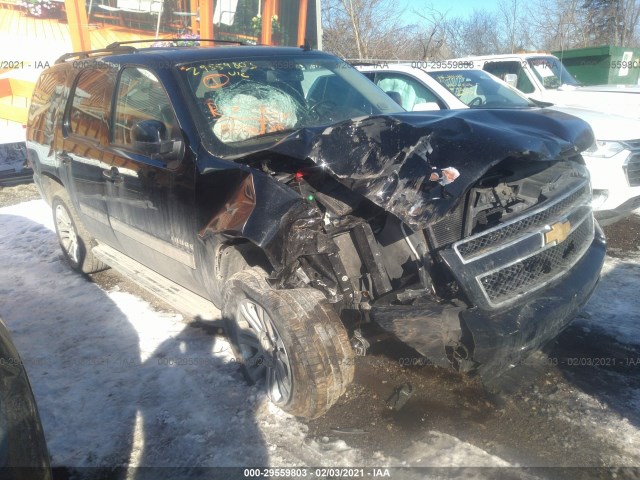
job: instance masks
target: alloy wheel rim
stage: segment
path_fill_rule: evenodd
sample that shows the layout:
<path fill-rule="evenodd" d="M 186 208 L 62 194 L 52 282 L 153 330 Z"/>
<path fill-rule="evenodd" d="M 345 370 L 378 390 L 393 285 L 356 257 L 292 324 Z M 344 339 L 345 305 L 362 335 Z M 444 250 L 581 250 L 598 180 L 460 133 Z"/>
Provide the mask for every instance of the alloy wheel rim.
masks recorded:
<path fill-rule="evenodd" d="M 238 345 L 240 349 L 246 371 L 253 382 L 266 378 L 268 396 L 274 404 L 288 404 L 292 394 L 292 374 L 290 360 L 283 341 L 275 325 L 266 310 L 258 304 L 246 298 L 239 304 L 238 327 Z"/>
<path fill-rule="evenodd" d="M 79 247 L 78 236 L 67 209 L 62 205 L 57 205 L 55 213 L 56 223 L 58 233 L 62 246 L 69 257 L 74 263 L 79 263 Z"/>

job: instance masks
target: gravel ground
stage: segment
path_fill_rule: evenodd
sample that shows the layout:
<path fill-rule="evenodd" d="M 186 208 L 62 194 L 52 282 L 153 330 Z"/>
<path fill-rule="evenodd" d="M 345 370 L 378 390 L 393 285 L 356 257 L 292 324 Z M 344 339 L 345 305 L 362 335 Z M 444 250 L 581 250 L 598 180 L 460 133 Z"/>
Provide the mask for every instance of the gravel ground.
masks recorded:
<path fill-rule="evenodd" d="M 611 256 L 623 258 L 631 252 L 640 252 L 640 214 L 635 214 L 628 217 L 614 224 L 604 228 L 608 243 L 607 252 Z"/>
<path fill-rule="evenodd" d="M 34 183 L 27 183 L 9 187 L 4 187 L 0 186 L 0 207 L 8 206 L 40 198 L 40 196 Z"/>

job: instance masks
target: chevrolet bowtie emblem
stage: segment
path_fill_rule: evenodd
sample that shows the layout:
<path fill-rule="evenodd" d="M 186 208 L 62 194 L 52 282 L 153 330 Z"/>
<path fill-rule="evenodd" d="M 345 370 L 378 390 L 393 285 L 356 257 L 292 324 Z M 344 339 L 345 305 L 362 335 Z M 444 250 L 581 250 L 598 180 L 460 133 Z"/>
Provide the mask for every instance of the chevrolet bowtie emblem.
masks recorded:
<path fill-rule="evenodd" d="M 551 230 L 545 233 L 545 243 L 546 245 L 550 244 L 554 242 L 557 244 L 562 243 L 567 238 L 569 234 L 571 229 L 571 225 L 569 221 L 564 222 L 557 222 L 550 226 Z"/>

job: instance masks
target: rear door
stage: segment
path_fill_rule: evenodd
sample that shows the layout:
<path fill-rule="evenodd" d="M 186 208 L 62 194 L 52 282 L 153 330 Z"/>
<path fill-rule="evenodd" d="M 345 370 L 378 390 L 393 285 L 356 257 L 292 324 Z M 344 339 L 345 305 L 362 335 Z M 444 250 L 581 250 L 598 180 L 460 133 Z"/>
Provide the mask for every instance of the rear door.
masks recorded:
<path fill-rule="evenodd" d="M 125 254 L 187 288 L 204 295 L 200 282 L 196 280 L 194 245 L 197 228 L 194 204 L 194 188 L 195 176 L 193 159 L 187 154 L 182 133 L 169 97 L 162 84 L 150 69 L 130 66 L 124 68 L 120 73 L 114 100 L 114 110 L 111 121 L 112 131 L 110 151 L 114 156 L 110 166 L 108 213 L 111 226 Z M 166 137 L 162 140 L 173 142 L 175 148 L 172 153 L 162 155 L 145 152 L 136 145 L 131 133 L 143 121 L 158 121 L 164 123 Z"/>
<path fill-rule="evenodd" d="M 95 238 L 112 245 L 117 244 L 108 220 L 106 201 L 107 174 L 110 168 L 111 158 L 105 151 L 108 141 L 108 125 L 109 103 L 114 89 L 114 75 L 107 69 L 92 68 L 81 71 L 73 83 L 63 122 L 63 140 L 56 150 L 56 158 L 65 173 L 67 188 L 80 217 L 85 225 Z"/>

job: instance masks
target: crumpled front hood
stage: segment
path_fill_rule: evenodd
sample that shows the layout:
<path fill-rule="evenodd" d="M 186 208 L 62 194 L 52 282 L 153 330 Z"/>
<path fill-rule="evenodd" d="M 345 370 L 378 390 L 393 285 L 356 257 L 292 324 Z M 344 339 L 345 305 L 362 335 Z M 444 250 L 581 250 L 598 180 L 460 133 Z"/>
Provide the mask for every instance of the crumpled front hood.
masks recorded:
<path fill-rule="evenodd" d="M 312 142 L 307 157 L 329 172 L 343 184 L 401 219 L 414 229 L 421 228 L 445 215 L 462 199 L 464 194 L 493 166 L 508 157 L 520 157 L 536 161 L 552 161 L 581 152 L 593 143 L 593 134 L 588 124 L 573 116 L 550 110 L 527 111 L 519 110 L 470 110 L 464 110 L 428 113 L 412 113 L 366 117 L 347 121 L 327 128 L 321 134 L 305 135 L 300 132 L 295 136 L 298 141 L 305 138 Z M 459 177 L 445 187 L 432 179 L 432 173 L 452 166 L 460 173 Z"/>

